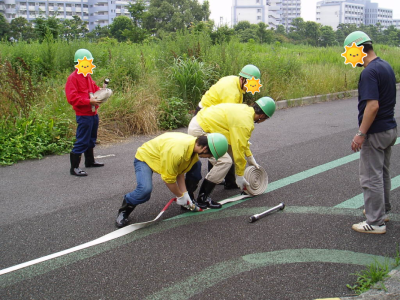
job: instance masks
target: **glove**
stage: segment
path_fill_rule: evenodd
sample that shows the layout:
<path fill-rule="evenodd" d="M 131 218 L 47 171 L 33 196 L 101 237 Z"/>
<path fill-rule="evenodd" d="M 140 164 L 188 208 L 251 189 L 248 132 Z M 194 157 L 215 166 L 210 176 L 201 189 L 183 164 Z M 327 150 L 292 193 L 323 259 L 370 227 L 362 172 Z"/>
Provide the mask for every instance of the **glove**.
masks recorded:
<path fill-rule="evenodd" d="M 189 192 L 185 192 L 181 197 L 178 197 L 176 201 L 178 205 L 184 206 L 189 205 L 189 206 L 193 205 L 192 201 L 188 193 Z"/>
<path fill-rule="evenodd" d="M 195 204 L 197 203 L 193 203 L 187 191 L 183 195 L 183 196 L 177 198 L 176 200 L 177 204 L 181 205 L 182 206 L 188 210 L 197 212 L 203 210 Z"/>
<path fill-rule="evenodd" d="M 236 183 L 238 187 L 242 190 L 247 186 L 245 185 L 249 185 L 249 184 L 246 179 L 242 176 L 236 176 Z"/>
<path fill-rule="evenodd" d="M 260 167 L 260 166 L 255 160 L 254 156 L 252 155 L 248 157 L 247 156 L 247 160 L 249 164 L 250 165 L 251 165 L 257 168 L 258 170 Z"/>

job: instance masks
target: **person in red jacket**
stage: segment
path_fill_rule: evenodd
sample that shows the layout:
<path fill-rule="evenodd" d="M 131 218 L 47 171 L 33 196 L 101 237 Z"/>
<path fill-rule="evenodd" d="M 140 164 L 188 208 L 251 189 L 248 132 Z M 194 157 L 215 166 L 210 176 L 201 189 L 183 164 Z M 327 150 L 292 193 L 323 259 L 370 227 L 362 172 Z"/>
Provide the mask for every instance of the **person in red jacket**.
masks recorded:
<path fill-rule="evenodd" d="M 76 114 L 76 119 L 78 126 L 76 132 L 76 140 L 70 155 L 71 168 L 69 174 L 77 176 L 87 176 L 87 173 L 79 168 L 82 153 L 85 153 L 85 167 L 101 167 L 105 165 L 95 161 L 93 151 L 96 143 L 99 120 L 97 112 L 100 102 L 94 98 L 93 94 L 100 89 L 92 79 L 90 75 L 95 66 L 92 64 L 93 58 L 91 52 L 86 49 L 80 49 L 76 51 L 74 60 L 77 65 L 75 65 L 76 70 L 68 77 L 65 88 L 66 97 L 69 104 L 71 104 Z"/>

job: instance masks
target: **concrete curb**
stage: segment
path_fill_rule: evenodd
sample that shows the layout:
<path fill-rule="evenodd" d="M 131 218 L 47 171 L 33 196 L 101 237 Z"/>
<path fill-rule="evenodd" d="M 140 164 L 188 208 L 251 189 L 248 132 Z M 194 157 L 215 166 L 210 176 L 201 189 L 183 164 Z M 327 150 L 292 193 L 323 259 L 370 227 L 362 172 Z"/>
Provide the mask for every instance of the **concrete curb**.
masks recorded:
<path fill-rule="evenodd" d="M 293 107 L 299 106 L 308 105 L 320 102 L 324 102 L 328 101 L 337 100 L 353 97 L 357 97 L 358 95 L 358 91 L 356 90 L 353 90 L 349 91 L 341 92 L 329 94 L 304 97 L 294 99 L 277 101 L 276 104 L 278 109 L 288 108 Z"/>
<path fill-rule="evenodd" d="M 336 93 L 320 95 L 303 97 L 294 99 L 277 101 L 276 104 L 277 109 L 281 109 L 293 107 L 300 106 L 308 105 L 320 102 L 324 102 L 328 101 L 339 100 L 348 98 L 357 97 L 358 95 L 358 90 L 349 90 L 351 91 L 338 92 Z M 400 88 L 400 83 L 396 85 L 398 91 Z"/>

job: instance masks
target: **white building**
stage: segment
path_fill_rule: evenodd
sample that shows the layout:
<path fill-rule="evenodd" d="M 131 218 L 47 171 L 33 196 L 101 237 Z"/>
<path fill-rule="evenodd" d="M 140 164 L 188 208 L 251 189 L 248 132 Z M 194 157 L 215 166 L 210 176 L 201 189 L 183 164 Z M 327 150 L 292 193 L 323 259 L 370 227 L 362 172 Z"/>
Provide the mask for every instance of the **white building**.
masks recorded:
<path fill-rule="evenodd" d="M 44 0 L 36 1 L 30 0 L 26 1 L 16 0 L 0 0 L 0 14 L 1 12 L 10 23 L 12 19 L 19 17 L 26 18 L 29 22 L 40 16 L 49 17 L 54 16 L 61 19 L 71 19 L 76 15 L 80 17 L 83 21 L 87 21 L 88 23 L 89 30 L 93 30 L 97 25 L 104 26 L 111 24 L 115 17 L 122 15 L 130 16 L 130 12 L 126 9 L 130 1 L 100 0 L 99 1 L 91 0 L 68 0 L 60 1 Z"/>
<path fill-rule="evenodd" d="M 331 26 L 335 31 L 339 24 L 374 25 L 379 22 L 385 28 L 392 24 L 393 10 L 391 9 L 379 8 L 377 3 L 371 3 L 371 0 L 325 0 L 317 2 L 316 10 L 316 22 L 326 26 Z"/>
<path fill-rule="evenodd" d="M 241 21 L 247 21 L 252 24 L 256 24 L 260 22 L 264 22 L 264 23 L 268 24 L 268 7 L 266 4 L 265 0 L 233 0 L 232 5 L 232 12 L 231 16 L 232 20 L 231 25 L 235 25 Z"/>
<path fill-rule="evenodd" d="M 253 24 L 261 22 L 268 24 L 270 28 L 275 28 L 279 25 L 283 25 L 287 28 L 289 27 L 293 19 L 301 17 L 301 0 L 232 0 L 232 25 L 236 25 L 239 21 L 248 21 Z"/>
<path fill-rule="evenodd" d="M 393 19 L 393 23 L 392 24 L 396 29 L 400 29 L 400 19 Z"/>
<path fill-rule="evenodd" d="M 280 1 L 274 1 L 277 3 L 278 9 L 276 10 L 271 10 L 280 14 L 280 21 L 278 25 L 282 25 L 285 26 L 287 32 L 288 27 L 290 27 L 290 25 L 295 18 L 300 18 L 301 16 L 301 0 L 282 0 Z"/>
<path fill-rule="evenodd" d="M 371 0 L 366 0 L 365 13 L 365 25 L 376 25 L 374 24 L 379 23 L 385 28 L 386 28 L 392 25 L 393 19 L 393 11 L 392 9 L 380 8 L 378 7 L 378 3 L 371 3 Z"/>

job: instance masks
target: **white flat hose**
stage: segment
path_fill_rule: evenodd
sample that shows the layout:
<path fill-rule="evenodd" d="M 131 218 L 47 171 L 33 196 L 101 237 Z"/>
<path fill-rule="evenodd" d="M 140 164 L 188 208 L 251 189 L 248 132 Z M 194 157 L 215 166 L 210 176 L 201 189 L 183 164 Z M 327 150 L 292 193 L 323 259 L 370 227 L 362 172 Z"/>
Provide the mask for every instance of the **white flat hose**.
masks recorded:
<path fill-rule="evenodd" d="M 254 166 L 250 166 L 245 169 L 244 176 L 244 177 L 249 183 L 249 185 L 246 185 L 246 189 L 245 192 L 250 195 L 254 196 L 262 194 L 266 191 L 268 184 L 268 175 L 264 168 L 260 166 L 257 168 Z"/>
<path fill-rule="evenodd" d="M 36 259 L 17 265 L 4 269 L 0 270 L 0 276 L 14 271 L 46 261 L 52 259 L 80 250 L 112 240 L 121 237 L 139 229 L 149 226 L 158 221 L 166 209 L 170 206 L 172 202 L 176 201 L 176 198 L 172 198 L 165 206 L 155 219 L 145 222 L 132 224 L 119 229 L 114 231 L 99 238 L 83 244 L 55 253 Z"/>
<path fill-rule="evenodd" d="M 249 185 L 246 185 L 246 189 L 243 191 L 247 194 L 243 194 L 218 202 L 221 204 L 238 201 L 243 199 L 262 194 L 266 191 L 268 184 L 268 175 L 263 167 L 256 168 L 255 166 L 248 166 L 245 170 L 244 174 L 244 178 L 249 182 Z"/>
<path fill-rule="evenodd" d="M 176 198 L 172 198 L 154 220 L 145 222 L 132 224 L 105 235 L 99 238 L 94 240 L 63 251 L 62 251 L 36 259 L 14 266 L 0 270 L 0 276 L 17 270 L 68 254 L 80 250 L 96 245 L 112 240 L 125 235 L 142 228 L 152 225 L 158 221 L 166 209 L 170 206 L 172 202 L 176 201 Z M 244 178 L 250 183 L 246 187 L 246 194 L 227 199 L 219 202 L 221 204 L 237 201 L 254 196 L 259 195 L 265 192 L 268 184 L 268 176 L 265 170 L 260 166 L 259 170 L 255 166 L 250 166 L 245 169 Z"/>

